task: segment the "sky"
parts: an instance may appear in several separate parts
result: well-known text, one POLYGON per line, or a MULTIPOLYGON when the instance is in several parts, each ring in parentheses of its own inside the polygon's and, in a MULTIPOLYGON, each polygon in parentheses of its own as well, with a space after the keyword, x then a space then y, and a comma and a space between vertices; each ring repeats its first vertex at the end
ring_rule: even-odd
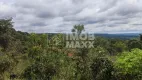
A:
POLYGON ((1 19, 13 18, 14 25, 14 29, 26 32, 47 33, 60 33, 58 32, 66 33, 70 32, 74 25, 81 24, 85 25, 85 32, 92 33, 141 33, 142 31, 142 0, 0 0, 0 19, 1 19))

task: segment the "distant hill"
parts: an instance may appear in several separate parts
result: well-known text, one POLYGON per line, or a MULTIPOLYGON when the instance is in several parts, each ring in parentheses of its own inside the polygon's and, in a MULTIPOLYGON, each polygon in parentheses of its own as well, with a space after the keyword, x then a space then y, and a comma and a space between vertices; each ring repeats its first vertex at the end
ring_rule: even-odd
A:
POLYGON ((112 38, 123 39, 127 39, 138 38, 140 33, 126 33, 122 34, 96 34, 94 35, 99 36, 107 38, 112 38))
MULTIPOLYGON (((99 33, 101 34, 96 33, 95 36, 98 36, 106 38, 117 39, 127 39, 138 38, 140 34, 141 33, 125 33, 121 34, 123 33, 119 34, 106 34, 108 33, 103 34, 99 33)), ((47 33, 50 37, 55 35, 59 33, 47 33)), ((63 33, 62 33, 60 34, 65 34, 63 33)))

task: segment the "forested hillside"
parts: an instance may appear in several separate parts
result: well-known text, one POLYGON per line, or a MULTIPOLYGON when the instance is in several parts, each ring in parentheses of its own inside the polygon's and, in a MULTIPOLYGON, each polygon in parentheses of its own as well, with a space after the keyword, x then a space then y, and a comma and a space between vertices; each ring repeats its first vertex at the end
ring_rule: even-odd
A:
MULTIPOLYGON (((142 80, 142 35, 138 38, 125 40, 117 39, 111 39, 100 37, 95 37, 94 42, 94 48, 65 48, 65 43, 63 39, 64 35, 62 34, 57 34, 49 38, 49 35, 47 34, 25 33, 27 32, 16 31, 13 27, 13 24, 12 19, 1 19, 0 22, 0 80, 55 80, 142 80), (54 40, 60 43, 60 45, 53 45, 55 44, 54 40)), ((83 25, 75 25, 72 30, 73 34, 74 33, 80 34, 85 30, 83 25)))

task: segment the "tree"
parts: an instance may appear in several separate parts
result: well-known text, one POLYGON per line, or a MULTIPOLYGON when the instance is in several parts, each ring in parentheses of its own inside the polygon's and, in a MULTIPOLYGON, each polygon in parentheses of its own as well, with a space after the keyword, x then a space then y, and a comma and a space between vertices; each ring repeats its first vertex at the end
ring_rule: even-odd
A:
POLYGON ((128 42, 128 46, 129 50, 136 48, 142 49, 142 42, 138 40, 129 40, 128 42))
POLYGON ((72 32, 77 32, 77 34, 81 34, 82 32, 83 30, 84 32, 84 25, 82 25, 78 24, 80 25, 75 25, 73 29, 72 28, 72 32))
POLYGON ((13 33, 11 32, 15 30, 11 28, 13 27, 12 23, 12 19, 6 19, 8 20, 2 19, 0 21, 0 46, 4 48, 4 49, 8 48, 8 46, 10 42, 13 37, 12 35, 13 33))
MULTIPOLYGON (((89 59, 88 57, 87 53, 88 55, 88 50, 90 49, 87 48, 78 48, 77 47, 76 52, 73 58, 76 64, 75 65, 75 79, 78 80, 91 80, 90 70, 88 69, 90 69, 89 62, 88 63, 89 59)), ((75 25, 72 30, 72 32, 77 34, 78 35, 82 34, 83 31, 85 31, 84 25, 82 25, 78 24, 80 25, 75 25)), ((81 40, 78 41, 81 42, 81 40)))
POLYGON ((12 69, 14 65, 14 62, 12 58, 5 54, 1 54, 0 52, 0 80, 4 80, 4 76, 3 78, 4 72, 9 71, 9 73, 12 69))
POLYGON ((94 79, 92 80, 111 80, 112 79, 112 75, 113 69, 112 62, 110 61, 106 58, 97 58, 93 60, 93 64, 91 65, 92 73, 94 79))
POLYGON ((117 72, 117 76, 120 75, 122 75, 120 76, 122 77, 118 76, 124 80, 132 80, 136 79, 137 80, 141 80, 142 78, 142 50, 138 49, 135 49, 131 50, 131 52, 123 52, 122 55, 118 56, 115 62, 115 64, 114 64, 116 69, 118 73, 117 72), (126 79, 123 79, 124 78, 126 79))
POLYGON ((110 39, 109 42, 109 46, 105 49, 107 49, 110 55, 117 55, 118 53, 122 53, 122 52, 127 50, 127 48, 126 41, 124 40, 114 39, 110 39))
POLYGON ((0 19, 0 35, 4 33, 7 33, 11 28, 12 30, 13 25, 11 24, 13 23, 12 20, 13 19, 0 19))
POLYGON ((140 34, 140 41, 142 41, 142 34, 140 34))

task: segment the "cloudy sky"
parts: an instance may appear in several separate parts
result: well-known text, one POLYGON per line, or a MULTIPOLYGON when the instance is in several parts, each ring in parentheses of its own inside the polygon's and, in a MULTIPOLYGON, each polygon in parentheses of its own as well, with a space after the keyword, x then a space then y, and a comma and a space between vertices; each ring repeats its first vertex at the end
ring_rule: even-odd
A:
POLYGON ((71 32, 73 25, 78 24, 84 24, 85 26, 86 32, 99 33, 121 33, 138 32, 142 32, 142 0, 0 0, 0 19, 5 18, 13 17, 14 27, 17 30, 29 32, 39 32, 37 33, 45 32, 43 33, 49 32, 47 33, 54 32, 71 32))

